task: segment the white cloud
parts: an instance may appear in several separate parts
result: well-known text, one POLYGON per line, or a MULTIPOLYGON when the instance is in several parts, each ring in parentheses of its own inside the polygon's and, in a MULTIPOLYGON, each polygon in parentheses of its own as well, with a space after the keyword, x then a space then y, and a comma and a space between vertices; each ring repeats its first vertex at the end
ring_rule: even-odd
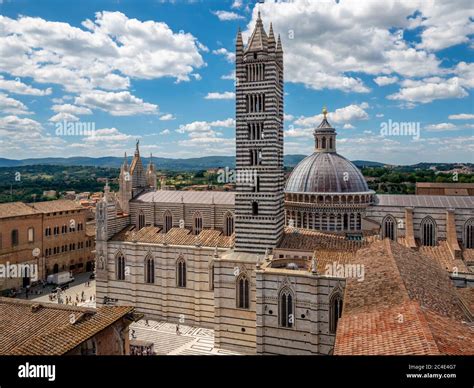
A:
POLYGON ((174 115, 170 113, 166 114, 165 114, 161 116, 160 116, 159 120, 163 121, 167 121, 174 120, 176 119, 174 115))
POLYGON ((221 76, 221 79, 228 80, 235 80, 236 78, 236 73, 234 69, 233 71, 232 71, 228 74, 221 76))
POLYGON ((290 121, 290 122, 294 120, 295 117, 293 115, 289 114, 284 114, 284 120, 286 121, 290 121))
POLYGON ((58 105, 53 105, 51 109, 56 113, 66 113, 76 115, 88 115, 92 114, 92 112, 89 108, 77 106, 70 104, 60 104, 62 105, 56 104, 58 105))
POLYGON ((42 130, 42 125, 38 122, 32 119, 26 118, 20 118, 14 115, 9 115, 11 116, 0 117, 0 134, 3 134, 3 136, 19 135, 27 137, 30 136, 34 136, 34 134, 39 134, 42 130))
POLYGON ((234 12, 219 10, 218 11, 214 11, 213 14, 217 16, 221 21, 226 21, 239 20, 244 19, 244 17, 234 12))
POLYGON ((84 137, 83 141, 87 143, 100 143, 104 142, 108 143, 113 142, 122 142, 134 138, 134 136, 128 135, 121 132, 115 128, 105 128, 99 129, 94 131, 90 136, 84 137))
POLYGON ((48 121, 53 122, 60 122, 65 121, 70 122, 79 121, 79 118, 76 116, 72 114, 64 112, 60 112, 50 118, 48 121))
POLYGON ((80 28, 61 22, 48 21, 38 17, 20 16, 17 20, 4 16, 0 17, 0 45, 2 52, 0 59, 0 68, 14 77, 30 77, 38 83, 52 83, 62 85, 66 91, 78 93, 100 88, 110 90, 121 90, 130 87, 130 78, 143 79, 151 79, 170 76, 178 81, 188 81, 193 70, 203 66, 204 62, 199 52, 202 47, 194 36, 188 33, 174 33, 166 23, 129 18, 121 12, 96 12, 95 21, 85 20, 80 28))
POLYGON ((474 114, 469 114, 463 113, 461 114, 457 114, 449 115, 448 118, 452 120, 469 120, 474 119, 474 114))
POLYGON ((234 0, 231 6, 231 8, 236 9, 242 8, 243 4, 242 0, 234 0))
POLYGON ((48 95, 52 93, 52 89, 48 88, 43 90, 32 87, 24 83, 19 79, 12 80, 8 80, 4 79, 4 77, 0 75, 0 89, 6 90, 11 93, 24 95, 43 96, 48 95))
POLYGON ((27 107, 20 101, 10 97, 3 93, 0 93, 0 112, 8 114, 17 115, 21 115, 30 114, 27 107))
POLYGON ((94 109, 99 109, 107 112, 114 116, 128 116, 140 114, 158 114, 158 106, 153 104, 147 103, 141 99, 132 95, 128 91, 116 92, 107 92, 98 90, 96 91, 86 92, 75 98, 75 104, 82 105, 94 109))
POLYGON ((224 48, 220 48, 212 51, 213 54, 218 55, 224 56, 228 63, 233 63, 235 62, 235 53, 233 52, 231 52, 224 48))
POLYGON ((388 99, 412 102, 428 103, 438 99, 459 98, 466 97, 468 94, 464 88, 460 85, 459 78, 455 77, 446 80, 436 77, 420 80, 406 80, 402 82, 402 88, 396 93, 387 96, 388 99))
POLYGON ((235 127, 235 120, 232 118, 228 118, 224 120, 219 120, 208 122, 210 121, 195 121, 191 123, 185 124, 180 126, 177 130, 178 133, 196 133, 198 132, 203 133, 207 133, 212 132, 214 127, 227 128, 231 128, 235 127))
POLYGON ((168 129, 164 129, 164 130, 160 132, 160 135, 167 135, 171 133, 172 132, 168 129))
MULTIPOLYGON (((329 112, 327 116, 330 123, 338 124, 347 123, 358 120, 366 120, 369 116, 365 110, 369 107, 367 103, 363 103, 358 105, 353 104, 342 108, 337 109, 333 112, 329 112)), ((320 124, 323 119, 322 113, 317 115, 308 117, 302 116, 295 120, 294 123, 301 126, 308 127, 314 127, 320 124)))
POLYGON ((384 114, 383 113, 379 113, 375 115, 377 118, 383 118, 384 116, 384 114))
POLYGON ((343 125, 343 129, 353 129, 356 127, 348 123, 347 123, 343 125))
POLYGON ((261 12, 264 23, 272 22, 275 33, 281 33, 285 58, 285 79, 290 82, 301 83, 310 88, 317 89, 338 89, 343 91, 364 93, 370 90, 357 73, 381 77, 425 77, 444 74, 447 70, 440 67, 441 62, 432 51, 436 42, 442 41, 443 47, 467 41, 469 32, 472 33, 472 24, 469 20, 472 7, 469 0, 462 0, 459 4, 447 1, 445 6, 437 2, 418 0, 401 1, 395 0, 358 2, 360 1, 319 2, 308 0, 296 0, 289 2, 263 2, 253 8, 252 18, 244 34, 244 41, 248 38, 254 27, 258 8, 261 12), (422 43, 415 48, 412 41, 405 40, 405 33, 418 27, 423 27, 422 43), (450 26, 464 26, 449 32, 450 26), (436 35, 431 27, 438 29, 436 35), (420 15, 416 17, 416 11, 421 11, 420 15), (453 40, 447 37, 452 34, 453 40))
POLYGON ((394 76, 395 77, 380 76, 375 78, 374 77, 374 81, 377 85, 382 86, 384 86, 395 83, 398 81, 398 77, 394 76))
POLYGON ((453 124, 451 123, 437 123, 439 124, 434 124, 428 125, 424 128, 428 131, 435 132, 449 131, 456 130, 460 129, 453 124))
POLYGON ((205 97, 205 99, 217 100, 228 99, 233 99, 235 98, 235 94, 236 93, 227 91, 228 92, 219 93, 221 92, 209 92, 205 97))

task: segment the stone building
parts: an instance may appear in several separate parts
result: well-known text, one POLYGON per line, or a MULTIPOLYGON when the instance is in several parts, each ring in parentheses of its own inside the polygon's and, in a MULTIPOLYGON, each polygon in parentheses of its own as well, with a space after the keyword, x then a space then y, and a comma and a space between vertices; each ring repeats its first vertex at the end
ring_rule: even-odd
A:
POLYGON ((19 202, 0 204, 0 265, 19 264, 35 266, 37 273, 27 276, 20 274, 13 276, 0 276, 0 290, 4 290, 29 286, 31 281, 45 280, 48 274, 64 271, 70 271, 75 273, 93 270, 95 258, 93 252, 95 244, 95 230, 86 223, 87 210, 73 201, 67 200, 53 200, 55 201, 40 202, 25 204, 19 202))
POLYGON ((23 287, 30 283, 30 277, 27 269, 30 265, 36 266, 38 273, 30 275, 36 276, 40 279, 45 277, 45 271, 44 258, 42 254, 43 250, 42 228, 43 216, 41 212, 21 202, 0 204, 0 265, 4 266, 5 270, 0 277, 0 290, 23 287), (7 270, 9 264, 17 266, 24 265, 22 273, 14 273, 10 268, 7 270))
POLYGON ((343 317, 347 279, 364 279, 364 266, 355 260, 358 252, 385 239, 411 252, 417 251, 453 280, 466 284, 473 281, 474 252, 473 248, 474 198, 470 196, 444 197, 430 196, 381 196, 369 190, 362 174, 352 163, 336 152, 336 133, 323 111, 324 120, 314 131, 315 151, 292 170, 285 187, 283 165, 283 51, 280 39, 275 39, 271 24, 268 35, 259 16, 254 30, 245 46, 239 30, 236 41, 236 155, 237 177, 257 176, 250 181, 237 179, 235 192, 156 190, 156 173, 151 160, 145 173, 141 159, 138 141, 131 167, 125 161, 120 174, 118 195, 111 193, 107 184, 104 199, 97 204, 96 220, 97 302, 106 304, 131 305, 149 318, 213 328, 215 332, 215 346, 249 354, 332 354, 338 334, 338 322, 343 317))
POLYGON ((42 224, 41 237, 43 244, 43 251, 45 259, 46 275, 63 271, 69 271, 76 273, 87 271, 92 271, 94 268, 94 256, 92 252, 94 248, 94 235, 88 235, 87 224, 87 210, 74 201, 68 200, 55 200, 57 201, 38 202, 28 205, 42 214, 42 224))

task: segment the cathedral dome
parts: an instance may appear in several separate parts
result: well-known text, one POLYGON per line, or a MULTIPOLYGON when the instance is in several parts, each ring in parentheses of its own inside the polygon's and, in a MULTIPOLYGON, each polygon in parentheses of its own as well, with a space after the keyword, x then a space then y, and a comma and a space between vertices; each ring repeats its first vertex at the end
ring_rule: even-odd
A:
POLYGON ((342 156, 334 152, 315 152, 301 161, 294 169, 287 181, 285 189, 286 193, 364 193, 370 191, 362 174, 358 168, 351 162, 342 156))
POLYGON ((288 180, 285 189, 286 193, 367 193, 371 192, 360 170, 351 162, 336 152, 336 132, 327 119, 327 110, 325 107, 322 112, 324 117, 320 125, 314 130, 315 150, 313 154, 305 158, 295 167, 288 180))

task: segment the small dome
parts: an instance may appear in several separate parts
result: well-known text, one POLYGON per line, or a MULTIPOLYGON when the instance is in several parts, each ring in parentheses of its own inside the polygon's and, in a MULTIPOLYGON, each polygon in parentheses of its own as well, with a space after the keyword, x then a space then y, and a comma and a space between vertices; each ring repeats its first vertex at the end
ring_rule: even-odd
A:
POLYGON ((358 168, 350 161, 335 152, 314 152, 313 154, 305 158, 295 167, 286 183, 285 192, 290 193, 356 193, 370 192, 364 177, 358 168))

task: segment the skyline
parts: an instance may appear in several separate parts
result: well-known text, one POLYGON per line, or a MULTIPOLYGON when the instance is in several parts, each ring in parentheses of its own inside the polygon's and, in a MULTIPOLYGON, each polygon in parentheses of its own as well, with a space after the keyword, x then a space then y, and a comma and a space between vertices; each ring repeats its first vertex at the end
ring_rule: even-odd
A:
POLYGON ((474 71, 472 60, 474 23, 469 18, 469 1, 451 4, 393 1, 380 6, 372 2, 360 4, 353 1, 276 3, 232 2, 165 2, 139 4, 103 1, 72 6, 51 1, 49 7, 3 0, 0 4, 0 129, 1 157, 19 159, 34 157, 98 156, 122 156, 124 152, 131 153, 138 137, 143 155, 178 158, 235 154, 234 69, 235 36, 240 25, 246 43, 259 9, 267 32, 271 21, 276 34, 281 34, 285 59, 285 154, 310 154, 314 146, 312 131, 322 118, 321 108, 327 106, 329 120, 338 132, 338 152, 350 159, 370 160, 394 164, 410 164, 420 162, 472 162, 474 117, 472 94, 474 71), (56 128, 63 121, 94 124, 93 136, 56 136, 56 128), (419 136, 381 135, 390 123, 418 126, 419 136))

